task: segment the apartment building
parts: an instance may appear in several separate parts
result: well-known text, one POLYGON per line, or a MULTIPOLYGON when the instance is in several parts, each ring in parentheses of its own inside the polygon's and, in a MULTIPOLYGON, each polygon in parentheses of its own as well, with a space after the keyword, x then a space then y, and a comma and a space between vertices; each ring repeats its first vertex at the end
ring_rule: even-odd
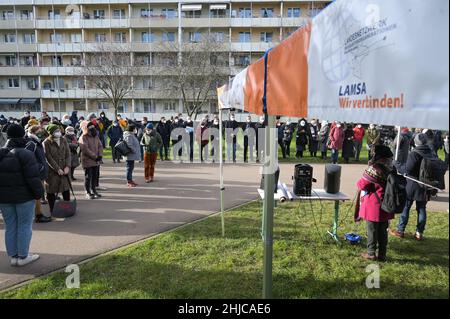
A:
MULTIPOLYGON (((222 54, 225 58, 225 72, 232 76, 251 63, 262 57, 265 51, 276 45, 305 23, 332 1, 312 1, 294 0, 272 1, 195 1, 151 0, 0 0, 0 114, 21 114, 25 109, 34 112, 46 111, 57 116, 76 110, 81 114, 104 111, 113 114, 112 106, 97 89, 90 87, 81 72, 86 56, 94 51, 98 43, 110 43, 124 45, 128 48, 131 61, 150 66, 148 76, 140 76, 133 80, 134 91, 122 101, 119 112, 130 117, 141 118, 144 114, 151 119, 157 119, 161 116, 185 111, 182 98, 176 94, 170 94, 163 90, 165 77, 161 72, 152 73, 152 67, 163 69, 167 62, 167 52, 161 52, 163 43, 178 44, 179 51, 183 50, 181 44, 200 42, 205 35, 212 36, 224 44, 222 54)), ((202 108, 201 113, 216 113, 218 100, 212 99, 202 108)), ((175 60, 180 52, 173 52, 175 60)))

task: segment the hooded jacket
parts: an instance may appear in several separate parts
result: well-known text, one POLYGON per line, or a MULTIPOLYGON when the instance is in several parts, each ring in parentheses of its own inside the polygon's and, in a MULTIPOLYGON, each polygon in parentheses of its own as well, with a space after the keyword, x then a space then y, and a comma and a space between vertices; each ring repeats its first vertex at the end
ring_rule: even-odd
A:
POLYGON ((81 162, 84 169, 92 167, 98 166, 97 158, 100 156, 103 156, 103 147, 98 135, 94 136, 90 135, 86 124, 84 123, 81 125, 83 132, 82 136, 79 139, 79 143, 81 154, 81 162))
POLYGON ((31 151, 24 149, 26 142, 22 137, 15 139, 9 139, 4 148, 0 148, 0 203, 18 204, 44 197, 44 190, 39 172, 39 166, 35 157, 31 151))

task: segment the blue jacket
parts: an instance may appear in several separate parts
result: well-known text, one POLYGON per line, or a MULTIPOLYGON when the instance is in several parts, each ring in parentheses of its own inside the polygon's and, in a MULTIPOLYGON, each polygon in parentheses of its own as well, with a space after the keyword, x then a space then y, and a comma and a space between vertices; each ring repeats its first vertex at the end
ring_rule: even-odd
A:
POLYGON ((114 147, 117 143, 119 140, 123 138, 123 131, 119 124, 117 127, 116 125, 115 127, 114 125, 110 127, 107 134, 110 140, 109 145, 112 147, 114 147))

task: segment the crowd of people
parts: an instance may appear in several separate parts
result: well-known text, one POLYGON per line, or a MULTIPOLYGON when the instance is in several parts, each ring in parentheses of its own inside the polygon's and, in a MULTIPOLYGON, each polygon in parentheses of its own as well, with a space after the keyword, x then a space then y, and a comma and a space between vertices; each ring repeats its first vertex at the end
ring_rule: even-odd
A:
MULTIPOLYGON (((156 123, 152 123, 145 117, 140 121, 123 118, 119 115, 111 121, 103 111, 99 116, 92 112, 85 118, 74 111, 71 115, 67 114, 60 119, 43 112, 40 118, 32 117, 28 111, 19 119, 0 117, 0 207, 6 227, 6 240, 7 252, 13 266, 22 266, 40 258, 28 252, 33 221, 40 223, 51 222, 56 200, 71 201, 71 184, 75 179, 75 169, 81 165, 84 172, 84 186, 87 200, 101 198, 99 191, 106 189, 99 186, 104 148, 111 147, 113 163, 126 162, 126 186, 137 187, 133 174, 136 161, 144 163, 144 177, 146 184, 154 181, 156 162, 159 154, 160 160, 179 159, 185 154, 192 163, 194 155, 194 141, 198 145, 201 162, 211 156, 214 162, 218 157, 218 136, 207 132, 210 128, 219 129, 219 116, 213 115, 211 120, 207 114, 197 124, 188 116, 185 121, 180 113, 167 120, 164 116, 156 123), (50 217, 43 213, 42 204, 49 206, 50 217), (124 154, 117 145, 123 143, 128 151, 124 154)), ((394 129, 358 124, 312 120, 302 118, 296 123, 277 121, 278 142, 283 158, 291 157, 291 143, 295 136, 295 157, 300 161, 309 151, 309 156, 325 159, 330 150, 332 163, 337 163, 340 151, 345 163, 349 163, 350 157, 359 162, 364 139, 369 153, 369 167, 395 166, 399 171, 418 178, 418 166, 424 153, 436 154, 443 147, 447 164, 449 149, 448 134, 443 137, 441 131, 403 128, 401 132, 397 160, 391 161, 397 150, 397 135, 394 129)), ((260 128, 266 128, 263 116, 255 123, 249 115, 244 123, 237 122, 233 113, 223 122, 224 136, 226 147, 226 162, 237 162, 238 135, 243 134, 243 158, 245 162, 261 159, 263 134, 258 134, 260 128)), ((419 218, 416 237, 421 238, 425 227, 426 217, 426 203, 431 194, 408 180, 408 201, 394 235, 403 238, 412 203, 416 201, 419 218)), ((379 244, 379 259, 385 257, 385 233, 372 236, 379 244)), ((369 222, 385 222, 392 216, 381 214, 379 208, 377 217, 362 214, 369 222)), ((358 182, 358 188, 363 189, 373 182, 363 176, 364 181, 358 182)), ((379 225, 371 226, 372 235, 380 229, 379 225)), ((372 248, 368 253, 369 258, 375 256, 372 248)), ((386 178, 381 173, 375 177, 386 178)))

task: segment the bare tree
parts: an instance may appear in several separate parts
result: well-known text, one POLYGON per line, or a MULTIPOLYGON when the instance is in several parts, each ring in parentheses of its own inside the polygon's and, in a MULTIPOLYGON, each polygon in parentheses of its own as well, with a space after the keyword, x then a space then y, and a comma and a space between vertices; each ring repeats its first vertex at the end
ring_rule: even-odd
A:
POLYGON ((106 99, 112 104, 116 118, 118 111, 119 105, 126 97, 131 96, 134 90, 133 82, 133 78, 147 73, 144 66, 133 63, 131 52, 129 46, 118 44, 102 44, 97 45, 91 53, 87 54, 84 62, 84 66, 81 70, 81 75, 85 77, 88 88, 95 88, 99 93, 99 97, 106 99))
POLYGON ((163 43, 168 49, 162 55, 166 74, 171 74, 163 80, 165 90, 171 91, 181 97, 188 115, 195 119, 202 108, 205 105, 212 99, 216 99, 216 88, 227 81, 230 73, 228 65, 228 41, 224 39, 218 39, 216 35, 206 32, 195 36, 190 42, 179 45, 175 42, 163 43), (173 51, 179 51, 174 55, 173 51))

